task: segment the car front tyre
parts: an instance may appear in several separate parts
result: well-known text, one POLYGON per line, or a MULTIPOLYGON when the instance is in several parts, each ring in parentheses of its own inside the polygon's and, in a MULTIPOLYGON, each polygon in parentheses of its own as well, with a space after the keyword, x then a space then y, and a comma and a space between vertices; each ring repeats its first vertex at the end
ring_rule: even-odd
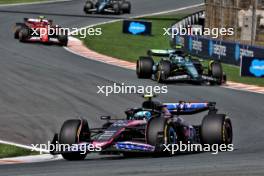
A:
POLYGON ((94 5, 92 1, 87 1, 85 4, 84 9, 83 9, 86 14, 92 13, 90 11, 93 7, 94 5))
POLYGON ((168 145, 177 144, 177 134, 173 124, 169 122, 168 121, 166 118, 162 117, 156 117, 158 118, 153 118, 148 122, 147 127, 146 135, 147 143, 153 146, 155 146, 155 152, 158 153, 167 155, 171 156, 173 154, 169 151, 164 151, 165 148, 164 145, 168 145))
MULTIPOLYGON (((82 138, 83 140, 85 135, 90 134, 88 123, 86 120, 80 119, 72 119, 74 120, 69 120, 65 121, 61 128, 59 135, 59 144, 66 144, 70 145, 77 144, 79 143, 82 138)), ((88 153, 83 154, 79 152, 74 152, 70 153, 63 153, 62 156, 64 159, 69 160, 84 160, 87 154, 88 153)), ((91 137, 87 136, 85 137, 89 139, 91 137)))
POLYGON ((140 57, 137 61, 136 67, 137 77, 143 79, 150 79, 152 75, 153 71, 153 67, 154 63, 153 59, 150 57, 140 57))
POLYGON ((62 46, 67 46, 68 44, 68 36, 66 35, 59 35, 58 38, 58 40, 62 46))

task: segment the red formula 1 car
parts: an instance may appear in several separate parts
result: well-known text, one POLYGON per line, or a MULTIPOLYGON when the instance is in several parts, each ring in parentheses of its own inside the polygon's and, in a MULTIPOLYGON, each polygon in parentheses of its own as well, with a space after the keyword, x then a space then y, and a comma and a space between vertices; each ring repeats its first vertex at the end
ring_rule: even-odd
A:
POLYGON ((56 43, 62 46, 67 46, 68 42, 68 38, 67 31, 65 30, 61 30, 62 28, 57 25, 53 24, 52 20, 49 20, 42 16, 36 19, 32 18, 24 18, 24 23, 16 23, 13 29, 15 39, 19 39, 20 42, 31 42, 52 43, 56 43))
POLYGON ((89 152, 98 152, 101 154, 122 154, 125 156, 133 156, 136 154, 173 154, 163 148, 166 145, 173 145, 183 143, 188 143, 204 145, 228 145, 232 143, 232 127, 231 120, 224 114, 218 114, 214 103, 187 103, 183 102, 175 103, 162 103, 151 100, 151 96, 149 96, 147 101, 143 102, 142 107, 129 109, 126 112, 126 118, 117 119, 113 119, 109 116, 105 116, 101 117, 102 120, 106 120, 106 122, 102 127, 90 129, 87 120, 83 119, 74 119, 65 121, 61 128, 60 133, 54 135, 52 142, 53 145, 59 146, 63 145, 63 150, 61 147, 57 148, 50 148, 50 153, 54 155, 57 154, 62 154, 63 158, 67 160, 83 160, 89 152), (183 119, 179 117, 181 115, 194 114, 208 110, 208 114, 203 119, 201 125, 191 125, 183 121, 183 119))

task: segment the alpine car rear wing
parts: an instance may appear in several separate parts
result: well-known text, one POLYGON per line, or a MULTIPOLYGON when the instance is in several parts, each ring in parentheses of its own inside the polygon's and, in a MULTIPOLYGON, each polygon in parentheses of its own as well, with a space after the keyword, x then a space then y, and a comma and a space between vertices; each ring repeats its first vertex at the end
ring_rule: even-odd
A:
POLYGON ((215 107, 216 103, 215 102, 201 103, 192 103, 180 102, 178 103, 166 103, 164 104, 170 112, 171 113, 176 115, 187 114, 193 114, 208 110, 211 111, 217 111, 217 109, 215 107))

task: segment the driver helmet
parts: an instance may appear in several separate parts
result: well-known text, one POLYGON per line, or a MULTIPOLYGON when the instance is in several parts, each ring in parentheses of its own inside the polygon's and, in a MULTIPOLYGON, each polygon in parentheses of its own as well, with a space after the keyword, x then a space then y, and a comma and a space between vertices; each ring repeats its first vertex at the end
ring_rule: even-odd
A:
POLYGON ((174 58, 177 62, 182 63, 185 61, 183 57, 181 56, 177 56, 174 58))
POLYGON ((151 113, 148 111, 140 111, 136 113, 135 112, 134 119, 139 120, 143 120, 144 119, 149 120, 151 117, 151 113))
POLYGON ((45 16, 39 16, 40 22, 44 21, 42 20, 45 19, 45 16))

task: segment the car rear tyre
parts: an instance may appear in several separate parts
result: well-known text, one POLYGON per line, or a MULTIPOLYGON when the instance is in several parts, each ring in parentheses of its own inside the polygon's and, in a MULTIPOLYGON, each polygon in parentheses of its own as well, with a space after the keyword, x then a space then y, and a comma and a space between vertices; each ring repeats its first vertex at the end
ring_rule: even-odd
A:
POLYGON ((131 12, 131 3, 127 1, 124 1, 121 6, 122 6, 123 13, 127 13, 130 14, 131 12))
POLYGON ((114 3, 113 5, 113 9, 114 13, 118 15, 124 13, 122 11, 121 4, 117 2, 118 3, 114 3))
MULTIPOLYGON (((83 119, 75 119, 71 120, 68 120, 63 123, 65 124, 63 124, 59 134, 59 143, 62 144, 70 144, 68 145, 78 144, 79 142, 88 141, 90 140, 90 133, 89 126, 87 121, 83 119)), ((88 153, 82 154, 79 152, 73 152, 71 153, 63 153, 62 155, 64 159, 69 160, 84 160, 87 154, 88 153)))
POLYGON ((30 30, 26 27, 22 27, 19 32, 18 37, 18 38, 20 42, 24 42, 28 39, 30 38, 30 30))
POLYGON ((210 76, 212 76, 212 77, 217 79, 217 80, 216 84, 219 85, 221 85, 223 81, 223 71, 222 66, 220 62, 219 62, 214 61, 210 63, 209 67, 209 71, 208 71, 210 76))
POLYGON ((19 37, 19 33, 21 29, 26 27, 24 23, 16 23, 13 28, 14 36, 15 39, 18 39, 19 37))
POLYGON ((136 70, 138 78, 142 78, 149 79, 151 78, 153 72, 153 68, 154 62, 152 58, 150 57, 140 57, 139 60, 137 60, 136 70))
POLYGON ((232 143, 233 138, 232 125, 231 121, 226 115, 220 114, 211 114, 206 116, 205 116, 202 122, 201 129, 201 139, 203 144, 211 144, 209 145, 218 144, 225 144, 227 145, 232 143))

